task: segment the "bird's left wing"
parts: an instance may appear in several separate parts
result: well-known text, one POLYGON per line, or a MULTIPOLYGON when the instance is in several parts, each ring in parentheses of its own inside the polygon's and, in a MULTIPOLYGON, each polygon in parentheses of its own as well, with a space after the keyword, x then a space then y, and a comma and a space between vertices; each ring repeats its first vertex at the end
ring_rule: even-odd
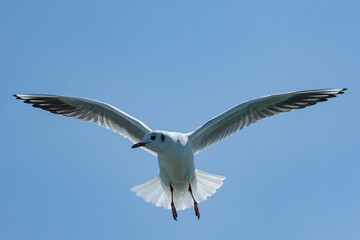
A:
POLYGON ((210 120, 193 132, 189 133, 189 139, 191 142, 194 153, 198 153, 204 149, 220 141, 226 137, 252 124, 261 119, 296 109, 300 109, 324 101, 337 95, 335 94, 342 94, 347 88, 342 88, 340 89, 328 89, 318 90, 302 91, 272 95, 263 97, 240 104, 232 108, 210 120))
MULTIPOLYGON (((18 94, 13 95, 18 99, 22 100, 26 103, 30 103, 33 106, 56 114, 60 114, 65 116, 88 121, 93 122, 100 126, 110 129, 129 139, 135 143, 140 142, 147 133, 151 131, 151 129, 139 120, 112 106, 108 104, 84 98, 51 95, 27 94, 22 95, 18 94)), ((156 155, 155 153, 149 150, 150 153, 156 155)))

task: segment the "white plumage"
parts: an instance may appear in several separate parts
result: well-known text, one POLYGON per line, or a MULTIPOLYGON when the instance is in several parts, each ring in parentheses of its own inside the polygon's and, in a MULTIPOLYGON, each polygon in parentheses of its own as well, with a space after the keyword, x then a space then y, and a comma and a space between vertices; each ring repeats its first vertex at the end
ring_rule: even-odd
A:
MULTIPOLYGON (((171 210, 171 195, 169 187, 164 184, 161 180, 159 174, 150 180, 131 189, 131 190, 135 192, 137 196, 142 197, 144 201, 149 202, 157 206, 166 208, 171 210)), ((206 200, 207 198, 215 193, 217 189, 221 187, 225 178, 225 177, 212 174, 204 172, 199 170, 195 170, 195 176, 192 180, 191 184, 193 188, 194 195, 197 202, 201 202, 206 200)), ((183 210, 193 206, 193 201, 190 194, 189 194, 186 189, 182 191, 178 191, 174 192, 174 202, 176 209, 183 210)))
POLYGON ((152 179, 131 189, 138 196, 142 197, 145 201, 164 208, 171 209, 174 219, 178 219, 176 209, 182 210, 194 206, 196 215, 199 219, 200 215, 197 203, 205 200, 216 192, 223 184, 224 177, 203 172, 195 169, 194 155, 238 131, 261 119, 285 112, 306 107, 323 101, 345 92, 345 88, 339 89, 328 89, 304 91, 278 94, 263 97, 240 104, 230 109, 210 120, 193 132, 187 133, 179 133, 163 131, 152 131, 147 125, 135 118, 108 104, 83 98, 48 95, 37 95, 31 94, 13 95, 18 99, 53 113, 93 122, 99 125, 112 130, 129 139, 134 143, 133 148, 141 147, 158 158, 160 174, 152 179))

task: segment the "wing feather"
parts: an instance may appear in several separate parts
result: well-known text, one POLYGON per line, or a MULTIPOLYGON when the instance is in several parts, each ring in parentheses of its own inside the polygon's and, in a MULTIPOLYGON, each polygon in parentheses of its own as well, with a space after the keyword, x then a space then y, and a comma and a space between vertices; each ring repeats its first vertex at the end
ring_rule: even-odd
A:
POLYGON ((194 153, 198 153, 204 149, 220 141, 230 135, 252 124, 261 119, 276 115, 281 113, 304 108, 308 106, 314 105, 319 102, 327 101, 330 98, 336 97, 337 94, 341 94, 348 89, 344 88, 339 89, 326 89, 318 90, 302 91, 272 95, 263 97, 240 104, 232 108, 210 120, 193 132, 189 133, 189 139, 191 140, 194 153))
MULTIPOLYGON (((84 98, 51 95, 27 94, 22 95, 18 94, 13 95, 18 99, 22 100, 26 103, 32 104, 33 107, 40 108, 55 114, 60 114, 65 116, 83 120, 93 122, 98 125, 114 131, 135 143, 140 142, 146 134, 152 131, 149 127, 139 120, 112 106, 108 104, 84 98)), ((147 149, 144 149, 155 155, 155 153, 147 149)))

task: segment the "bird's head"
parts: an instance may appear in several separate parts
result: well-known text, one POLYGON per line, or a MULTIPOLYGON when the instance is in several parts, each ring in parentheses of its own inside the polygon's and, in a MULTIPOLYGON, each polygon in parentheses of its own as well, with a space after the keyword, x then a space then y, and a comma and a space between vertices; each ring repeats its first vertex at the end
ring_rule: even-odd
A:
POLYGON ((164 133, 156 131, 153 131, 144 136, 144 137, 141 142, 137 143, 132 146, 132 148, 144 147, 149 149, 155 152, 160 152, 164 148, 166 139, 164 133))

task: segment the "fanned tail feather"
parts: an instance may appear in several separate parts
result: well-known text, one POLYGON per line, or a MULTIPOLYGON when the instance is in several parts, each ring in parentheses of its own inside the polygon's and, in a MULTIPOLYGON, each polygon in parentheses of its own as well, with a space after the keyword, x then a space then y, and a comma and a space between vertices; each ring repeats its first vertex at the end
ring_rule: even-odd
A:
POLYGON ((223 185, 223 181, 224 181, 226 177, 212 174, 198 170, 196 170, 197 186, 196 191, 194 196, 198 202, 204 201, 210 196, 214 194, 218 188, 219 188, 223 185))
MULTIPOLYGON (((158 175, 148 181, 133 188, 131 190, 135 192, 137 196, 142 197, 144 201, 149 202, 157 206, 166 208, 171 210, 171 195, 169 186, 165 185, 161 180, 160 176, 158 175)), ((217 189, 221 187, 225 178, 225 177, 204 172, 199 170, 195 170, 195 176, 191 182, 193 193, 196 200, 199 203, 206 200, 207 198, 215 193, 217 189)), ((174 192, 173 194, 175 207, 179 210, 183 210, 193 206, 193 201, 191 196, 188 190, 188 186, 187 184, 183 186, 174 186, 174 192)))

